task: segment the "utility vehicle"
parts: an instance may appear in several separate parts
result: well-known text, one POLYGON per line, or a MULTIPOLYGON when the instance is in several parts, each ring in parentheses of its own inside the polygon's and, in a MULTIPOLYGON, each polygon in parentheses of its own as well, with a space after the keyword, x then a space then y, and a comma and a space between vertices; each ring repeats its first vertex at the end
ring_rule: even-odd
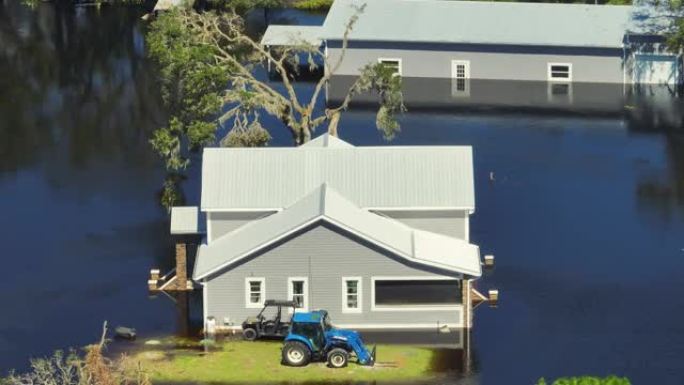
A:
POLYGON ((369 350, 363 342, 358 332, 349 330, 337 329, 332 326, 327 311, 323 310, 296 313, 292 318, 291 326, 282 350, 282 363, 291 366, 304 366, 313 361, 327 361, 328 366, 334 368, 341 368, 347 366, 350 356, 355 356, 359 364, 374 366, 376 349, 369 350))
POLYGON ((293 315, 297 304, 293 301, 271 300, 266 300, 262 309, 257 316, 249 317, 242 323, 243 337, 245 340, 252 341, 262 337, 271 338, 282 338, 287 335, 290 324, 290 319, 282 319, 291 316, 288 314, 283 314, 283 312, 287 313, 287 309, 292 309, 293 315), (276 312, 272 318, 265 315, 270 308, 276 312))

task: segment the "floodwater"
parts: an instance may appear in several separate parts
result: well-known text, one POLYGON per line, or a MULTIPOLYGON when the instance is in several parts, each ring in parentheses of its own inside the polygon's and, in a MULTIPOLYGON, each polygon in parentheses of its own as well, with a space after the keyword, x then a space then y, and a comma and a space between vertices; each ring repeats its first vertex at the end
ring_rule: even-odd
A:
MULTIPOLYGON (((452 382, 485 385, 534 383, 538 378, 577 374, 626 375, 636 384, 684 384, 684 136, 680 99, 663 90, 628 91, 627 107, 604 113, 573 113, 581 91, 573 90, 573 102, 565 107, 537 112, 493 105, 463 112, 456 97, 434 109, 407 98, 409 111, 402 119, 403 129, 392 142, 386 142, 374 127, 374 114, 362 107, 342 115, 340 137, 357 145, 460 144, 474 147, 477 209, 471 223, 471 238, 486 253, 496 254, 496 267, 479 282, 479 289, 499 288, 499 308, 478 307, 468 353, 469 376, 452 382)), ((0 1, 0 260, 0 372, 26 368, 29 357, 49 354, 52 350, 86 344, 98 338, 102 321, 136 327, 143 338, 176 332, 180 327, 174 302, 164 296, 149 299, 145 284, 150 267, 168 268, 172 254, 166 214, 157 204, 164 169, 147 144, 149 133, 165 121, 153 68, 145 57, 143 10, 138 8, 58 8, 45 4, 32 11, 10 0, 0 1)), ((184 185, 188 201, 196 202, 199 188, 195 171, 184 185)), ((274 130, 274 145, 289 145, 289 135, 282 129, 274 130)), ((287 19, 302 16, 287 11, 271 17, 287 19)), ((435 365, 448 368, 448 357, 435 365)))

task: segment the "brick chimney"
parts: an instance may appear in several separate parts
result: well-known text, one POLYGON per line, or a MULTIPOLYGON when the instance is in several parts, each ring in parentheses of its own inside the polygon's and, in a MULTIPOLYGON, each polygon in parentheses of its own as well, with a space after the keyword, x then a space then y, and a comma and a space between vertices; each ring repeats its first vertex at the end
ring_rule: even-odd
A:
POLYGON ((185 290, 187 286, 187 248, 185 243, 176 243, 176 287, 180 290, 185 290))

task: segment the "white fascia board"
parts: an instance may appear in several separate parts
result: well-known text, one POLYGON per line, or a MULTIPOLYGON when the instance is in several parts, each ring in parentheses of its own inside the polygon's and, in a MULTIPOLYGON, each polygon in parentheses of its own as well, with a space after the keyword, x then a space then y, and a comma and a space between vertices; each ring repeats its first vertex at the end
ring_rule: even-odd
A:
POLYGON ((238 213, 251 212, 274 212, 272 211, 278 212, 283 210, 283 207, 277 208, 210 208, 202 207, 200 211, 210 213, 217 212, 215 213, 222 212, 234 212, 238 213))
POLYGON ((362 207, 362 209, 370 211, 465 211, 474 212, 475 208, 471 206, 424 206, 399 206, 383 207, 379 206, 375 207, 367 206, 369 207, 362 207))

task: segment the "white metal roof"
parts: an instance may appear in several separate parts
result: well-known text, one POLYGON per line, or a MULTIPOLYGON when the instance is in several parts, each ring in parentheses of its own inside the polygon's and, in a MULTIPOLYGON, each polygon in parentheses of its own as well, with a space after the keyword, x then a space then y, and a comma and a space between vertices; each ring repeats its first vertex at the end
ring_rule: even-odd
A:
POLYGON ((556 46, 569 47, 621 47, 631 11, 631 6, 503 2, 424 0, 335 0, 324 24, 323 39, 340 40, 348 22, 358 6, 367 4, 350 34, 349 40, 403 42, 524 45, 556 46))
POLYGON ((208 245, 202 245, 199 250, 192 279, 200 280, 268 246, 309 225, 321 220, 351 232, 374 244, 407 260, 412 262, 472 276, 481 276, 479 248, 463 240, 429 232, 416 230, 396 220, 384 217, 360 208, 331 188, 323 184, 291 206, 275 214, 249 223, 219 238, 208 245))
POLYGON ((278 25, 270 24, 262 37, 261 43, 262 45, 271 46, 290 46, 294 45, 307 44, 318 47, 322 44, 321 34, 322 30, 322 26, 285 25, 278 25))
POLYGON ((170 234, 196 234, 199 232, 198 221, 198 207, 194 206, 179 206, 171 208, 170 234))
POLYGON ((206 148, 203 153, 201 207, 202 211, 223 210, 270 210, 288 207, 312 190, 325 182, 362 208, 451 209, 462 209, 473 210, 475 206, 472 153, 471 146, 399 146, 355 147, 341 140, 327 135, 301 147, 233 148, 206 148))

